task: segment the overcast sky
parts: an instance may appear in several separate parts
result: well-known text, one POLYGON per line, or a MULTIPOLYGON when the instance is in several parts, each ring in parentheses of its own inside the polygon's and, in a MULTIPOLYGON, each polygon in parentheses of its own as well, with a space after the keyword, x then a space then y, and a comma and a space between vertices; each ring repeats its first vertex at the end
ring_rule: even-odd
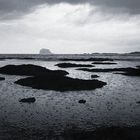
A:
POLYGON ((117 52, 124 53, 122 52, 140 51, 140 0, 0 0, 0 53, 38 53, 41 48, 45 48, 49 49, 54 53, 83 53, 106 52, 117 52))

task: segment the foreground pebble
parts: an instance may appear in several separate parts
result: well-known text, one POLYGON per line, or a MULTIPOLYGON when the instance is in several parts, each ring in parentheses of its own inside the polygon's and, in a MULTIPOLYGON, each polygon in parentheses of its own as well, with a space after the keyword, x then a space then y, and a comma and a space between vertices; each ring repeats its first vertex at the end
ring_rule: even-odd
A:
POLYGON ((26 98, 19 100, 19 102, 28 103, 33 103, 37 100, 33 97, 31 98, 26 98))
POLYGON ((84 99, 80 100, 79 101, 80 104, 85 104, 86 102, 86 100, 82 100, 84 99))

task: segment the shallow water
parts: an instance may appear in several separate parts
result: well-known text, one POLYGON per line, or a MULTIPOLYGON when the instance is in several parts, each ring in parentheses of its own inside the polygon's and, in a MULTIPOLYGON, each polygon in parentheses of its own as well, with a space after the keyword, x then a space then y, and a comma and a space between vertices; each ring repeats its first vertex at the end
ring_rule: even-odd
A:
MULTIPOLYGON (((4 75, 0 74, 1 77, 5 77, 7 79, 4 81, 0 81, 0 121, 2 126, 9 124, 11 126, 17 126, 20 128, 37 128, 52 131, 57 134, 65 130, 73 127, 80 128, 87 130, 92 130, 98 127, 105 126, 121 126, 136 125, 140 125, 140 105, 136 103, 140 100, 140 87, 139 85, 140 81, 140 77, 133 77, 110 73, 93 73, 80 71, 75 68, 66 68, 65 70, 71 74, 67 75, 74 78, 87 79, 91 79, 91 74, 96 74, 100 76, 98 79, 102 81, 107 82, 107 85, 102 88, 91 91, 60 92, 44 90, 38 90, 14 84, 15 80, 22 78, 21 76, 16 76, 4 75), (19 99, 25 98, 28 97, 34 97, 38 100, 32 104, 24 104, 19 102, 19 99), (77 102, 81 99, 86 99, 86 104, 80 104, 77 102)), ((21 60, 14 59, 8 60, 0 61, 0 67, 10 64, 16 64, 14 65, 24 64, 33 64, 42 66, 53 70, 60 69, 55 64, 62 62, 62 61, 21 60)), ((96 68, 105 68, 128 67, 134 67, 140 65, 140 61, 114 61, 118 63, 117 65, 96 65, 95 69, 96 68)), ((73 62, 76 63, 86 64, 90 64, 93 62, 73 62)))

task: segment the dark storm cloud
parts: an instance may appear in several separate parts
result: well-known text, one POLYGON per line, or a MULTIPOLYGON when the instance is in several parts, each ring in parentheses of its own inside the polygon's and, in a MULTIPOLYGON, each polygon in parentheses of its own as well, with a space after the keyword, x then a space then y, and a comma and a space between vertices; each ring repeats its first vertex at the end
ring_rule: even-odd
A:
POLYGON ((120 13, 120 9, 123 12, 128 12, 130 14, 140 14, 140 0, 0 0, 0 18, 13 18, 29 12, 36 6, 38 6, 42 4, 48 3, 49 4, 57 4, 63 2, 71 3, 72 4, 85 3, 89 3, 99 7, 101 9, 107 11, 113 12, 118 10, 120 13))
POLYGON ((43 0, 0 0, 0 17, 1 19, 5 19, 14 18, 27 13, 34 8, 34 7, 38 5, 43 4, 43 0))

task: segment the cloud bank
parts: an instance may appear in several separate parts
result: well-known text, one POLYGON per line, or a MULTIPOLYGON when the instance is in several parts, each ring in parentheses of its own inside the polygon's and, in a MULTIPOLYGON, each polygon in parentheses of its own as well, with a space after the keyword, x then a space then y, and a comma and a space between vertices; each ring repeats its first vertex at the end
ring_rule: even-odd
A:
POLYGON ((45 4, 49 4, 53 5, 63 3, 67 3, 75 5, 76 4, 83 4, 88 3, 97 7, 104 12, 127 13, 132 14, 130 15, 140 14, 140 1, 138 0, 85 0, 87 1, 83 0, 0 0, 0 19, 11 19, 16 18, 22 15, 24 15, 35 10, 36 7, 45 4))
POLYGON ((140 15, 138 14, 131 16, 127 13, 123 14, 114 15, 114 13, 103 13, 98 7, 88 3, 73 4, 65 3, 61 3, 57 4, 44 4, 37 7, 37 9, 30 12, 19 18, 15 18, 11 20, 0 20, 0 43, 1 41, 0 49, 2 53, 38 53, 41 48, 46 48, 50 49, 53 53, 81 53, 104 52, 128 52, 137 50, 140 50, 140 38, 139 40, 140 32, 140 15))

